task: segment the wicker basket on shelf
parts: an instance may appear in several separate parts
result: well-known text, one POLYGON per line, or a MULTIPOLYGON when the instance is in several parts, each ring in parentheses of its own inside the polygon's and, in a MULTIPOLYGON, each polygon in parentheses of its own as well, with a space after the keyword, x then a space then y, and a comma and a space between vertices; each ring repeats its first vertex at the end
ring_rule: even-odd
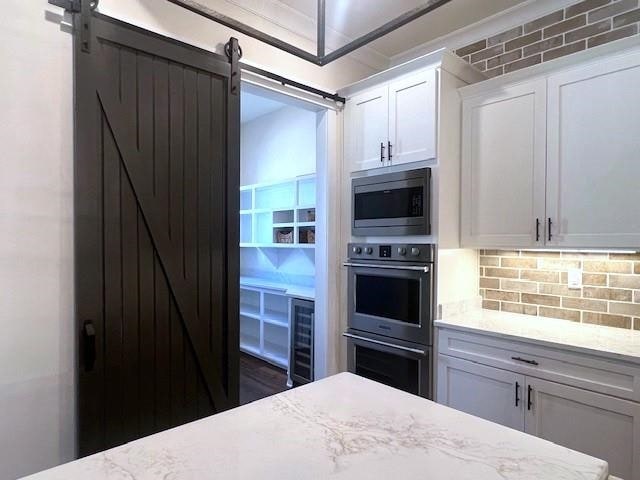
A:
POLYGON ((278 243, 291 244, 293 243, 293 230, 277 230, 276 233, 276 242, 278 243))

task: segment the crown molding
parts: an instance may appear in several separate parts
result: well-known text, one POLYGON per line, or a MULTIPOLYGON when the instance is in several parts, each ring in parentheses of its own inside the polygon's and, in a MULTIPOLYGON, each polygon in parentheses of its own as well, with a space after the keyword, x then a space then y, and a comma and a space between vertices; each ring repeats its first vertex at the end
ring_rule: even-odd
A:
POLYGON ((440 37, 407 50, 408 51, 392 56, 390 62, 392 66, 398 65, 439 49, 446 48, 453 50, 510 29, 571 5, 577 3, 578 0, 528 0, 477 22, 440 37))

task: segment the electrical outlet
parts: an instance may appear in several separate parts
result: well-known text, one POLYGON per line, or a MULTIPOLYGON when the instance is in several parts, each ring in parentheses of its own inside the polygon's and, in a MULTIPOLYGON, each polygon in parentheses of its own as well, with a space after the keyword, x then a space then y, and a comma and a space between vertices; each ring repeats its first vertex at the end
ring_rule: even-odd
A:
POLYGON ((578 289, 582 288, 582 269, 568 269, 568 289, 578 289))

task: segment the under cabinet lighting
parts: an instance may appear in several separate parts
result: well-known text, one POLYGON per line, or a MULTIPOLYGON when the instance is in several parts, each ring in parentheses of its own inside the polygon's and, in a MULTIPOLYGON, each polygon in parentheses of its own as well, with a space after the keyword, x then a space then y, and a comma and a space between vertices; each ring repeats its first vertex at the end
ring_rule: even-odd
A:
POLYGON ((520 251, 525 252, 553 252, 580 253, 601 253, 624 254, 635 254, 639 252, 636 250, 617 250, 595 249, 519 249, 520 251))

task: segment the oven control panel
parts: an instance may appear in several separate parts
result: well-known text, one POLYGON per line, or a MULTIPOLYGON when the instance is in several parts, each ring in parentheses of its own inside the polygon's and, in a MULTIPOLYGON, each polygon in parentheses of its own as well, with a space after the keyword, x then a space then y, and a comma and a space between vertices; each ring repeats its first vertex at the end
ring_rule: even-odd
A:
POLYGON ((360 260, 395 261, 418 262, 433 262, 435 257, 435 245, 431 244, 380 244, 354 243, 348 245, 348 258, 352 260, 360 260))

